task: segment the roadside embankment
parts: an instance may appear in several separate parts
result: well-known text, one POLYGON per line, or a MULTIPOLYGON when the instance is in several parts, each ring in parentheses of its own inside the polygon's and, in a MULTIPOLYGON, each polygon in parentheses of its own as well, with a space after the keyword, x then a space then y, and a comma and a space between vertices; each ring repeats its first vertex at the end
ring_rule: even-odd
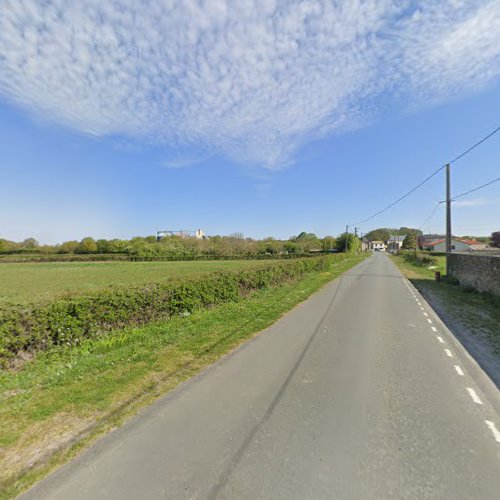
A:
POLYGON ((452 282, 434 280, 434 270, 444 270, 444 257, 438 257, 439 261, 426 266, 418 262, 413 262, 398 255, 391 257, 409 280, 413 283, 426 298, 441 318, 498 387, 500 387, 500 298, 488 293, 480 293, 471 288, 464 288, 452 282))

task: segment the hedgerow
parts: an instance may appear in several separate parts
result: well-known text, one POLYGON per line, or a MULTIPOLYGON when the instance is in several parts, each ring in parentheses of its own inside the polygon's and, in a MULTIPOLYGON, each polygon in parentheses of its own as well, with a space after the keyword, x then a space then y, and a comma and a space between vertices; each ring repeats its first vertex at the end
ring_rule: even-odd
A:
POLYGON ((270 259, 277 260, 284 260, 310 258, 314 257, 314 254, 308 253, 303 254, 297 253, 286 254, 288 253, 278 254, 265 253, 259 254, 234 254, 222 255, 206 254, 168 253, 164 255, 156 255, 148 256, 144 255, 114 254, 8 254, 0 255, 0 264, 5 263, 44 262, 106 262, 110 261, 129 262, 195 261, 236 260, 266 260, 270 259))
POLYGON ((58 299, 50 303, 25 305, 15 304, 0 306, 0 366, 8 366, 9 360, 24 352, 34 352, 62 345, 78 345, 81 341, 113 329, 141 324, 179 314, 188 314, 197 309, 209 307, 221 303, 235 301, 254 290, 280 285, 313 272, 328 271, 334 264, 350 257, 344 253, 332 256, 302 259, 277 263, 259 269, 236 272, 217 272, 164 283, 157 283, 125 288, 109 288, 69 298, 58 299))

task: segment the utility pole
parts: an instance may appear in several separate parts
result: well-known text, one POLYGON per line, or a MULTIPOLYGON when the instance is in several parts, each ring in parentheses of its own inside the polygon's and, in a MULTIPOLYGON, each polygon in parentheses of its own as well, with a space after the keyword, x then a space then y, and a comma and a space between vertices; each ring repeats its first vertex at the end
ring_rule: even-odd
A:
POLYGON ((446 167, 446 275, 449 276, 450 265, 451 243, 452 232, 451 229, 451 200, 450 177, 450 164, 447 164, 446 167))
POLYGON ((355 227, 354 229, 354 233, 357 238, 358 232, 358 228, 355 227))
POLYGON ((348 250, 348 233, 349 227, 350 226, 346 225, 346 229, 345 246, 345 252, 349 251, 348 250))

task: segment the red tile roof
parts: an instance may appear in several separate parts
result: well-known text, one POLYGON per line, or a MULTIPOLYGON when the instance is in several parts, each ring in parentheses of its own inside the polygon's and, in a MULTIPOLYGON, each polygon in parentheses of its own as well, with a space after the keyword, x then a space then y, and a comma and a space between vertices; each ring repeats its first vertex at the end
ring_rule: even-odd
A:
MULTIPOLYGON (((453 238, 451 239, 457 241, 470 245, 475 245, 479 243, 478 241, 459 238, 453 238)), ((446 241, 446 239, 441 239, 422 245, 428 247, 437 245, 446 241)))

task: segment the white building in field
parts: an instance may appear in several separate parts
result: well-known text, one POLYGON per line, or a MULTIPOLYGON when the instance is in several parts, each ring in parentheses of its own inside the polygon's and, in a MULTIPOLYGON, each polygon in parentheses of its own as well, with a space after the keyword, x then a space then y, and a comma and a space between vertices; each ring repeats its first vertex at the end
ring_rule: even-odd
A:
POLYGON ((369 250, 373 252, 378 251, 386 251, 387 246, 386 246, 385 242, 376 240, 369 242, 369 250))

